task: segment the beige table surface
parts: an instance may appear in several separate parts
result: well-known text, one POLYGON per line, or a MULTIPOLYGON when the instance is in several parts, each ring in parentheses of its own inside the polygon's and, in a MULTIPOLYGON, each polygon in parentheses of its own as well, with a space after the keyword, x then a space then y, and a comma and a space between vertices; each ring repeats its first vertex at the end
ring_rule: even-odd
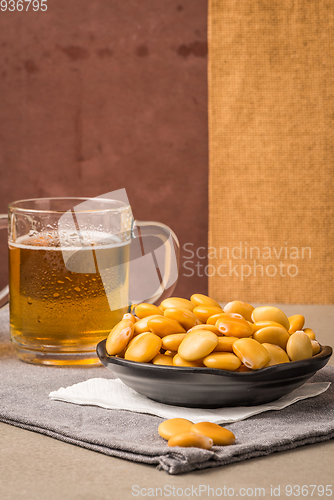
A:
MULTIPOLYGON (((334 492, 334 440, 319 444, 305 446, 291 451, 278 453, 262 458, 255 458, 227 466, 174 476, 156 470, 154 466, 139 464, 107 456, 56 440, 43 435, 0 423, 0 500, 33 499, 55 500, 59 499, 104 500, 117 499, 124 500, 138 498, 320 498, 316 490, 311 497, 311 487, 308 495, 298 495, 297 486, 294 491, 295 495, 288 496, 285 491, 285 485, 325 485, 331 485, 334 492)), ((304 314, 307 319, 307 325, 316 331, 317 337, 322 344, 334 345, 334 306, 285 306, 281 308, 289 315, 296 313, 304 314)), ((325 494, 321 498, 334 498, 333 494, 329 496, 325 494)), ((333 357, 329 363, 334 366, 333 357)))

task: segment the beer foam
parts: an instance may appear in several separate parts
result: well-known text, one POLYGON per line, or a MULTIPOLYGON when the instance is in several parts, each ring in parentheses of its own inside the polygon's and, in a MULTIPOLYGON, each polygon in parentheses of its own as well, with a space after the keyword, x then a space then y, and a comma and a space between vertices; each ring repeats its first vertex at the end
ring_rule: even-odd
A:
MULTIPOLYGON (((86 230, 74 233, 64 231, 59 235, 58 231, 39 232, 33 231, 29 234, 18 237, 15 242, 9 240, 9 246, 22 249, 29 249, 53 251, 58 251, 63 250, 70 251, 74 251, 86 249, 89 250, 110 249, 127 245, 131 242, 129 237, 124 241, 117 235, 95 230, 91 231, 86 230)), ((125 237, 129 231, 122 233, 125 237)))

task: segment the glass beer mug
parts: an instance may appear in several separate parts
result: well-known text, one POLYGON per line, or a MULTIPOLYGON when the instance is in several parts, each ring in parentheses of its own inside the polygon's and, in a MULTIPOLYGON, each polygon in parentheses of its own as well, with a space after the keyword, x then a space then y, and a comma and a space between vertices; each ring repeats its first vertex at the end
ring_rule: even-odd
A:
MULTIPOLYGON (((154 303, 167 297, 173 292, 177 279, 179 242, 171 229, 160 223, 135 221, 123 189, 119 198, 100 197, 90 199, 72 198, 47 198, 18 201, 10 204, 8 210, 10 335, 20 359, 32 363, 56 365, 89 365, 100 364, 95 351, 97 343, 107 337, 114 325, 122 319, 123 314, 130 310, 131 304, 146 301, 154 303)), ((7 216, 0 217, 1 227, 7 227, 7 216)))

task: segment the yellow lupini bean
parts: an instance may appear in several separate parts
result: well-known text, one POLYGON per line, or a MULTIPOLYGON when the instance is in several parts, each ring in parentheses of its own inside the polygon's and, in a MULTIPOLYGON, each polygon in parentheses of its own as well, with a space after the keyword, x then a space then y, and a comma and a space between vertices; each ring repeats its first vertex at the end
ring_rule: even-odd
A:
POLYGON ((266 327, 278 327, 282 328, 282 325, 279 323, 272 321, 258 321, 260 322, 254 323, 253 322, 252 327, 253 333, 254 333, 259 330, 266 327))
POLYGON ((268 366, 271 366, 288 362, 290 362, 290 360, 286 352, 282 348, 277 345, 276 345, 269 343, 262 343, 262 345, 268 352, 271 358, 270 363, 269 361, 268 366))
POLYGON ((288 318, 290 325, 289 332, 290 334, 295 332, 298 331, 302 330, 303 326, 304 326, 305 320, 304 316, 300 314, 295 315, 291 316, 288 318))
POLYGON ((211 298, 205 295, 201 294, 193 294, 190 298, 191 302, 193 302, 194 306, 210 306, 222 308, 218 302, 211 298))
POLYGON ((196 306, 193 311, 193 312, 199 320, 204 322, 204 323, 208 320, 211 315, 223 313, 223 311, 221 307, 207 306, 196 306))
POLYGON ((177 353, 177 351, 166 350, 164 354, 167 356, 169 356, 173 358, 177 353))
POLYGON ((189 330, 188 329, 188 333, 199 329, 204 330, 212 331, 214 333, 218 336, 220 336, 222 335, 218 330, 215 325, 203 324, 199 325, 196 325, 189 330))
POLYGON ((184 333, 186 331, 178 321, 162 316, 156 316, 151 319, 147 322, 148 329, 157 335, 161 337, 172 334, 179 333, 184 333))
POLYGON ((222 427, 217 424, 209 422, 199 422, 201 423, 194 424, 190 427, 190 431, 197 434, 206 436, 212 439, 214 445, 224 446, 233 444, 235 441, 235 436, 232 432, 227 429, 222 427))
POLYGON ((191 311, 193 310, 195 306, 194 305, 191 301, 183 298, 173 297, 171 297, 166 299, 161 302, 160 307, 164 310, 170 308, 177 308, 188 309, 191 311))
POLYGON ((185 432, 177 435, 175 435, 168 440, 168 446, 172 447, 176 446, 183 447, 194 447, 201 448, 209 450, 213 444, 213 440, 209 437, 189 432, 185 432))
POLYGON ((178 334, 174 334, 168 335, 162 338, 162 347, 167 350, 170 351, 177 351, 183 339, 186 337, 187 333, 180 333, 178 334))
POLYGON ((210 354, 203 359, 203 363, 206 367, 211 368, 221 369, 231 371, 235 371, 240 367, 241 363, 240 359, 234 354, 230 352, 215 352, 210 354))
POLYGON ((162 344, 161 338, 151 332, 144 332, 133 338, 130 343, 125 353, 124 358, 127 360, 145 363, 151 361, 159 352, 161 348, 162 344))
POLYGON ((226 313, 220 313, 218 314, 214 314, 207 319, 206 324, 211 325, 215 325, 218 319, 222 318, 223 317, 230 316, 226 313))
POLYGON ((112 329, 107 339, 106 344, 106 350, 109 355, 113 355, 120 354, 126 347, 133 336, 134 330, 134 324, 129 320, 122 320, 112 329))
POLYGON ((122 318, 122 320, 129 320, 134 324, 135 324, 137 320, 135 316, 133 314, 129 313, 125 313, 122 318))
POLYGON ((239 368, 235 371, 238 372, 247 372, 252 371, 252 369, 247 367, 243 364, 241 364, 239 368))
POLYGON ((305 328, 302 330, 310 339, 311 340, 316 340, 316 337, 314 331, 310 328, 305 328))
POLYGON ((164 310, 164 317, 178 321, 186 330, 188 330, 194 326, 199 324, 199 321, 197 317, 189 309, 175 308, 169 308, 164 310))
POLYGON ((187 361, 194 361, 203 358, 212 352, 218 343, 218 337, 213 333, 209 331, 205 330, 197 330, 187 334, 187 335, 182 341, 179 347, 178 352, 181 357, 187 361))
POLYGON ((152 359, 152 363, 156 365, 173 366, 173 361, 172 357, 169 356, 164 354, 159 353, 152 359))
POLYGON ((163 316, 159 315, 151 315, 153 316, 148 316, 141 319, 136 322, 134 326, 134 334, 137 335, 149 331, 150 329, 148 326, 148 321, 155 318, 160 318, 163 316))
POLYGON ((126 351, 127 346, 126 348, 125 348, 119 353, 115 355, 115 357, 120 358, 124 358, 124 355, 126 351))
POLYGON ((286 328, 286 330, 289 330, 290 324, 288 319, 284 312, 277 308, 273 306, 261 306, 254 309, 252 313, 252 320, 255 324, 260 321, 272 321, 276 322, 280 324, 286 328))
POLYGON ((291 334, 286 347, 286 351, 291 361, 296 361, 311 358, 313 354, 312 346, 310 338, 302 331, 298 331, 291 334))
POLYGON ((223 308, 224 312, 229 313, 237 313, 244 317, 246 320, 251 322, 251 316, 254 309, 255 308, 251 305, 245 302, 239 301, 233 301, 231 302, 230 302, 223 308))
POLYGON ((218 338, 218 343, 214 350, 211 352, 233 352, 233 344, 237 339, 238 341, 238 337, 234 337, 222 336, 218 338))
POLYGON ((264 328, 260 329, 253 333, 253 338, 259 342, 263 344, 264 343, 268 343, 277 345, 283 349, 285 349, 287 343, 290 336, 287 330, 283 327, 268 326, 264 328))
POLYGON ((163 315, 163 314, 160 309, 156 306, 152 304, 146 303, 140 303, 142 304, 138 304, 135 308, 135 313, 137 317, 141 319, 147 317, 147 316, 158 315, 163 315))
POLYGON ((174 366, 183 367, 203 367, 204 365, 202 359, 200 359, 192 361, 188 361, 184 359, 177 353, 173 358, 173 364, 174 366))
POLYGON ((319 343, 315 340, 311 340, 312 349, 313 353, 313 355, 315 355, 319 353, 321 348, 319 343))
POLYGON ((270 361, 270 356, 267 350, 260 343, 253 339, 249 338, 241 338, 234 342, 233 347, 233 351, 239 358, 245 366, 254 370, 260 369, 267 365, 270 361))
POLYGON ((253 332, 251 324, 241 316, 237 317, 229 315, 230 316, 222 317, 216 321, 216 325, 215 325, 222 334, 226 336, 231 336, 241 338, 246 337, 250 337, 253 332))
POLYGON ((191 421, 181 418, 174 418, 163 421, 159 426, 158 431, 159 434, 163 439, 168 440, 175 435, 180 434, 184 432, 188 432, 192 425, 195 425, 191 421))

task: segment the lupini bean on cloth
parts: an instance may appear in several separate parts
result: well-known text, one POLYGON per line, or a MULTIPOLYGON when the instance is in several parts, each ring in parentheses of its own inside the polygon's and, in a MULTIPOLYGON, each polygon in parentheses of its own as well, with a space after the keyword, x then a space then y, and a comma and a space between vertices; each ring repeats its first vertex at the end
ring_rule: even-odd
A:
POLYGON ((189 432, 191 427, 194 425, 191 421, 181 418, 172 418, 174 419, 169 419, 162 422, 158 427, 158 431, 160 435, 163 439, 168 440, 175 435, 180 434, 184 432, 189 432))
POLYGON ((176 446, 183 447, 193 447, 205 449, 209 450, 213 444, 213 440, 209 437, 189 432, 184 433, 175 435, 168 440, 168 446, 172 447, 176 446))
POLYGON ((213 444, 216 445, 224 446, 233 444, 235 441, 235 436, 232 432, 225 428, 224 428, 217 424, 209 422, 201 422, 196 424, 195 424, 190 427, 190 432, 196 433, 201 435, 205 435, 213 440, 213 444))
POLYGON ((262 306, 255 308, 247 302, 235 300, 226 304, 224 308, 212 298, 202 294, 193 294, 189 300, 181 297, 171 297, 165 300, 158 306, 147 303, 138 304, 132 308, 132 313, 126 313, 121 321, 111 330, 106 343, 106 349, 109 356, 116 356, 131 361, 174 367, 208 368, 231 371, 246 371, 257 370, 278 364, 291 362, 309 358, 318 354, 322 349, 312 328, 304 327, 305 319, 303 315, 297 313, 288 318, 281 309, 271 306, 262 306))
POLYGON ((159 435, 168 441, 168 446, 174 446, 198 448, 202 448, 209 450, 213 445, 220 446, 227 446, 233 444, 235 441, 235 435, 227 429, 211 422, 200 422, 196 424, 183 418, 172 418, 161 423, 158 428, 159 435))
POLYGON ((200 422, 196 424, 184 418, 174 418, 164 421, 159 425, 158 430, 159 435, 164 439, 168 441, 168 446, 191 447, 195 447, 209 449, 214 445, 219 446, 225 446, 232 445, 235 441, 235 435, 227 429, 217 424, 209 422, 200 422))

